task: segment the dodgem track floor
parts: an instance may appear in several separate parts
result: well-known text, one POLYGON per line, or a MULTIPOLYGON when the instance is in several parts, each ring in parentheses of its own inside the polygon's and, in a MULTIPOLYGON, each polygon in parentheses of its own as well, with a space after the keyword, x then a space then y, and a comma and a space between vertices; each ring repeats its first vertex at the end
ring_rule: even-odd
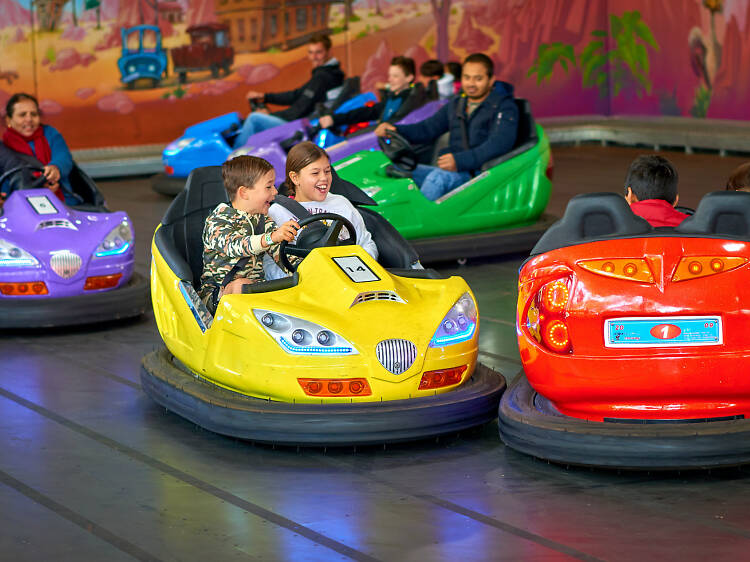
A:
MULTIPOLYGON (((339 449, 272 447, 221 437, 164 410, 144 395, 139 380, 140 358, 160 345, 152 313, 132 321, 64 330, 16 331, 0 333, 0 543, 3 560, 408 560, 743 560, 750 547, 750 467, 694 472, 623 472, 570 468, 534 460, 501 444, 496 422, 461 434, 412 443, 339 449)), ((514 323, 518 270, 524 255, 502 259, 443 264, 439 271, 463 275, 477 296, 481 318, 480 360, 513 381, 520 368, 514 323)), ((569 197, 584 191, 620 191, 629 161, 645 150, 586 146, 555 149, 555 188, 548 212, 560 216, 569 197)), ((136 225, 138 272, 148 273, 150 237, 170 200, 153 193, 146 178, 100 182, 110 207, 126 209, 136 225)), ((680 172, 680 204, 694 207, 704 192, 719 188, 741 159, 702 154, 666 153, 680 172)))

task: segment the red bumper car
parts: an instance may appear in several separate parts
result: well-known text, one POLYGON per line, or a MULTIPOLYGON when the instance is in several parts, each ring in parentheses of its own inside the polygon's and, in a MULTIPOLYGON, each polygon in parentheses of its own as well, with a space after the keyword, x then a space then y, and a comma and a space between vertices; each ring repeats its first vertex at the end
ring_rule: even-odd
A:
POLYGON ((631 212, 622 196, 611 193, 579 195, 571 200, 562 219, 545 233, 520 271, 517 328, 523 371, 502 397, 499 412, 501 437, 510 447, 556 463, 638 469, 679 469, 734 465, 750 462, 750 306, 745 302, 750 284, 750 192, 718 192, 705 195, 694 215, 675 228, 654 228, 631 212))

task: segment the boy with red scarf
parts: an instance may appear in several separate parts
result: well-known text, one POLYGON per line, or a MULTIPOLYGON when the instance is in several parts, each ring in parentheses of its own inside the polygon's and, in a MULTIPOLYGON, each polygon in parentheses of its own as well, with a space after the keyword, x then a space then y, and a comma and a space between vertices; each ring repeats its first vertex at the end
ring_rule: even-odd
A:
MULTIPOLYGON (((12 95, 6 105, 6 122, 7 128, 2 137, 3 144, 19 155, 22 160, 30 163, 37 160, 44 172, 36 172, 46 177, 46 186, 68 205, 80 203, 80 198, 73 192, 68 178, 73 166, 72 156, 61 134, 51 126, 41 124, 41 113, 36 99, 29 94, 19 93, 12 95)), ((8 185, 0 186, 3 196, 7 195, 8 185)))

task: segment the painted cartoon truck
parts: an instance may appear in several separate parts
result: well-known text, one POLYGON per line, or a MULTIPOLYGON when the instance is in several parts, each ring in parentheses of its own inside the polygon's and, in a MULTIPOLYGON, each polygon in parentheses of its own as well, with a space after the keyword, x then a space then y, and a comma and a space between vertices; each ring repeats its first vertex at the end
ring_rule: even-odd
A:
POLYGON ((222 23, 208 23, 189 27, 186 31, 190 35, 191 43, 186 45, 170 49, 173 65, 173 71, 178 77, 179 83, 184 84, 187 80, 187 72, 210 70, 212 78, 218 78, 220 69, 227 76, 234 61, 234 49, 229 43, 229 29, 227 25, 222 23))
POLYGON ((122 51, 117 63, 121 76, 121 81, 129 89, 133 89, 137 82, 148 82, 151 88, 157 88, 167 73, 167 55, 162 46, 162 38, 160 29, 152 25, 138 25, 130 28, 121 28, 122 51))

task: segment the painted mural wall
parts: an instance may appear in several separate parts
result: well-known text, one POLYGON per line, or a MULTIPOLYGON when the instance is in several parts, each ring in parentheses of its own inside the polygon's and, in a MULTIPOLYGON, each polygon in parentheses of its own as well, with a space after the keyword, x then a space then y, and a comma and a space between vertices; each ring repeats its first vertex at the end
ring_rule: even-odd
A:
POLYGON ((40 100, 46 121, 61 130, 72 148, 164 143, 177 137, 189 124, 231 111, 248 112, 247 90, 283 91, 301 84, 310 75, 304 45, 311 33, 329 31, 334 41, 333 52, 349 75, 361 75, 364 90, 383 80, 390 58, 398 53, 412 56, 418 64, 429 58, 458 62, 471 52, 483 51, 495 61, 497 77, 515 84, 517 95, 529 99, 537 117, 580 115, 659 115, 750 120, 750 0, 306 0, 33 0, 0 0, 0 105, 3 109, 10 94, 19 91, 34 93, 40 100))

